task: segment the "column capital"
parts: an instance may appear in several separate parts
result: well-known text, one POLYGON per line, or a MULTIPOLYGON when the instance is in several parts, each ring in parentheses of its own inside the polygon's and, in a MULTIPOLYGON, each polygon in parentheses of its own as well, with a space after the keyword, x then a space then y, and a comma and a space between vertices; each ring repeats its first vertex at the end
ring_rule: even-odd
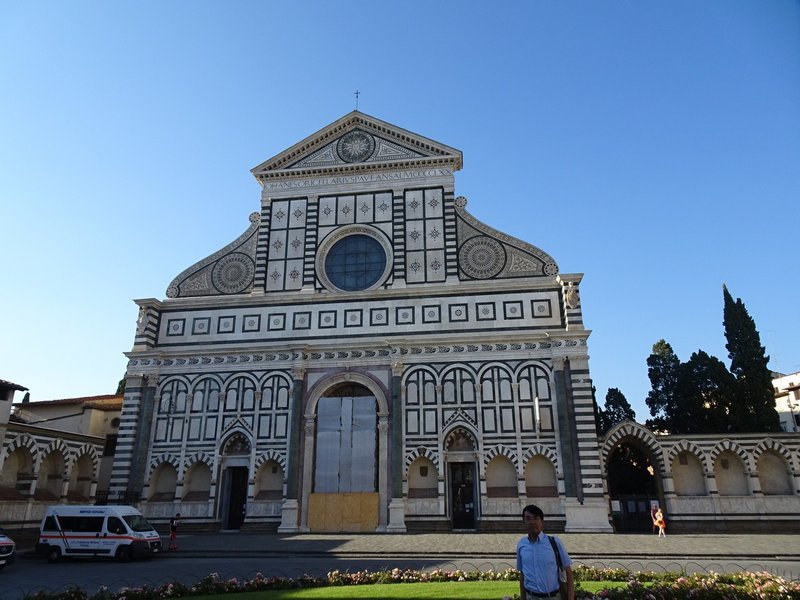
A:
POLYGON ((298 380, 303 380, 306 370, 306 365, 303 363, 296 363, 292 365, 292 375, 293 379, 298 380))
POLYGON ((314 416, 305 416, 304 426, 305 434, 308 435, 312 435, 314 432, 316 417, 314 416))
POLYGON ((402 376, 405 368, 405 364, 401 361, 397 361, 392 364, 392 374, 397 377, 402 376))

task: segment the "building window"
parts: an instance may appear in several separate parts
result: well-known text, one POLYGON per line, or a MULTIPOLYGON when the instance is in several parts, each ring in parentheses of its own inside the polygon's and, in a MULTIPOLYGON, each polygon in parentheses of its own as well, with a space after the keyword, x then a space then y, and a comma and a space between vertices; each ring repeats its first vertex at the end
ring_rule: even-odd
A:
POLYGON ((330 281, 341 290, 350 291, 358 291, 368 289, 377 283, 383 275, 387 264, 387 256, 381 244, 375 238, 365 235, 359 234, 348 236, 338 241, 332 246, 325 259, 325 271, 330 281))
POLYGON ((108 434, 106 437, 103 454, 103 456, 114 456, 117 444, 117 434, 108 434))

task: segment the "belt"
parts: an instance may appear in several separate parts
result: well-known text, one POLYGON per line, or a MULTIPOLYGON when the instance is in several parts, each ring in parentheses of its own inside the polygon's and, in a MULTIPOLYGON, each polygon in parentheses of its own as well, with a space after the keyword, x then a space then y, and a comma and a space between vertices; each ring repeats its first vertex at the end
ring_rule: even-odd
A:
POLYGON ((559 593, 559 588, 551 592, 546 593, 542 593, 531 591, 526 588, 525 590, 526 594, 539 598, 547 598, 556 597, 559 593))

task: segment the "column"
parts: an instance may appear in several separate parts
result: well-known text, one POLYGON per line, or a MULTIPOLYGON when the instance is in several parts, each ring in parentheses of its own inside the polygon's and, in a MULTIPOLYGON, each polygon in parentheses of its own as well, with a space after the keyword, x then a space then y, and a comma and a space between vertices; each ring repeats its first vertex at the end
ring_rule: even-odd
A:
POLYGON ((391 413, 390 425, 391 429, 390 435, 391 441, 391 463, 390 467, 391 477, 391 500, 389 506, 389 522, 387 532, 405 532, 405 507, 403 497, 403 482, 404 450, 402 426, 402 391, 401 380, 404 369, 403 363, 398 361, 392 364, 391 413))
POLYGON ((582 501, 582 490, 579 485, 580 474, 578 460, 576 438, 573 432, 574 414, 568 386, 568 360, 563 357, 556 357, 554 361, 555 401, 557 412, 557 428, 564 480, 565 494, 568 498, 575 498, 582 501))
POLYGON ((304 455, 310 459, 303 462, 302 477, 302 501, 301 505, 299 531, 305 532, 309 531, 308 520, 308 499, 313 487, 313 461, 309 458, 314 456, 315 446, 315 438, 316 414, 304 415, 304 455))
POLYGON ((155 391, 158 378, 154 375, 135 374, 127 376, 125 396, 122 411, 117 448, 114 458, 110 483, 109 502, 130 502, 138 501, 143 488, 144 472, 148 455, 155 391))
POLYGON ((298 363, 292 367, 293 384, 292 397, 292 406, 286 466, 287 464, 287 492, 282 506, 281 523, 278 529, 279 532, 298 532, 299 488, 299 479, 301 459, 300 449, 301 429, 303 410, 303 386, 305 374, 305 365, 298 363))
POLYGON ((150 447, 151 431, 153 423, 153 416, 155 401, 155 393, 158 382, 158 375, 146 375, 143 380, 144 385, 138 419, 138 425, 131 454, 132 465, 130 477, 126 491, 126 501, 132 504, 140 502, 150 447))
MULTIPOLYGON (((564 472, 565 496, 565 532, 606 532, 611 533, 613 529, 609 521, 609 510, 607 498, 603 494, 593 492, 585 493, 584 486, 593 482, 585 482, 582 467, 587 463, 591 472, 593 466, 599 471, 599 456, 594 459, 595 465, 591 465, 592 459, 591 455, 581 455, 580 438, 576 415, 579 393, 573 389, 573 373, 569 358, 555 359, 556 402, 558 413, 558 429, 564 472)), ((584 431, 580 432, 590 441, 594 440, 594 448, 597 447, 596 436, 591 419, 583 425, 584 431)), ((579 390, 583 394, 582 403, 583 411, 591 411, 590 394, 583 390, 579 390)), ((602 489, 602 480, 597 477, 598 490, 602 489)), ((582 357, 576 357, 579 372, 582 357)))
POLYGON ((379 522, 376 532, 387 532, 388 515, 387 512, 389 492, 389 464, 390 444, 389 427, 390 429, 389 417, 389 413, 380 411, 377 415, 378 419, 378 481, 379 509, 379 522))

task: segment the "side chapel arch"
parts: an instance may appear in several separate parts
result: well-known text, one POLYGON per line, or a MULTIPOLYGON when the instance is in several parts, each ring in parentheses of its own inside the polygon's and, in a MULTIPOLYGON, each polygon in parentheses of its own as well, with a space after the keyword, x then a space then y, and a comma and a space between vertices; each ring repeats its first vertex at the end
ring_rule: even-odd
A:
POLYGON ((652 433, 640 424, 629 421, 617 425, 608 431, 601 448, 601 458, 603 471, 606 475, 614 525, 617 531, 651 531, 651 503, 655 502, 664 507, 663 480, 668 475, 664 460, 663 451, 652 433))

